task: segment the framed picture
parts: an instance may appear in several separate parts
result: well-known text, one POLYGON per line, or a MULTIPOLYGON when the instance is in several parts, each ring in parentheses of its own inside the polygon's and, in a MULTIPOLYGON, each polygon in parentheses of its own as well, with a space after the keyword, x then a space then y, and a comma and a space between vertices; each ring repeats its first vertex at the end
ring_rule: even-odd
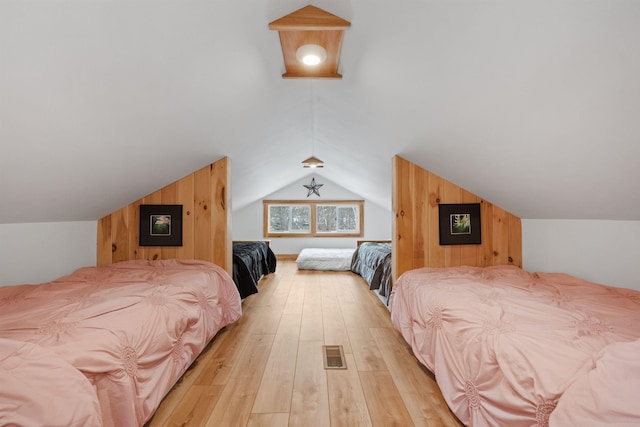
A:
POLYGON ((140 227, 139 246, 182 246, 182 205, 140 205, 140 227))
POLYGON ((480 203, 472 203, 468 204, 439 204, 439 223, 440 245, 458 245, 481 244, 481 232, 480 203))

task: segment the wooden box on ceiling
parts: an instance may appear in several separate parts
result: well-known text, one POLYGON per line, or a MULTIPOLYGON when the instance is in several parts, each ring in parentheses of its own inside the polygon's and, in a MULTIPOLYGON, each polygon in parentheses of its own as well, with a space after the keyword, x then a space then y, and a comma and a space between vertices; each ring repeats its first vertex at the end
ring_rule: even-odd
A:
POLYGON ((284 58, 286 72, 281 77, 286 78, 328 78, 341 79, 342 75, 338 73, 338 68, 343 37, 345 28, 350 27, 350 22, 314 6, 309 5, 274 21, 269 24, 269 29, 278 31, 284 58), (326 51, 326 60, 318 65, 309 66, 297 61, 296 52, 302 45, 321 45, 326 51))

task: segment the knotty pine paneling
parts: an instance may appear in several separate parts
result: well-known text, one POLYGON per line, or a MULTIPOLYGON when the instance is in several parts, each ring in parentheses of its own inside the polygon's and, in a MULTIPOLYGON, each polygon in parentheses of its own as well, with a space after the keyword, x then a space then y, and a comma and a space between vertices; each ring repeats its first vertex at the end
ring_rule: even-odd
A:
POLYGON ((223 158, 116 211, 99 220, 97 242, 97 266, 106 266, 115 262, 136 259, 202 259, 219 265, 231 274, 232 270, 230 212, 230 159, 223 158), (139 208, 140 204, 183 204, 183 247, 167 247, 139 246, 139 208))
POLYGON ((423 267, 450 267, 463 265, 484 266, 511 264, 522 267, 522 249, 521 222, 519 218, 460 187, 396 155, 393 160, 393 194, 392 199, 394 215, 393 234, 393 252, 392 263, 394 280, 407 270, 423 267), (439 245, 439 222, 438 207, 439 203, 481 203, 482 245, 439 245))

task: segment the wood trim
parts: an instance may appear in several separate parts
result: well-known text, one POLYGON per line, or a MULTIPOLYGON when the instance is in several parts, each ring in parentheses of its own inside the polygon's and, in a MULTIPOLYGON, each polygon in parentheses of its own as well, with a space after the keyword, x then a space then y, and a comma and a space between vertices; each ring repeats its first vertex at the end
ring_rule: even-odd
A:
POLYGON ((263 204, 299 204, 303 205, 308 204, 357 204, 364 203, 364 200, 360 199, 348 200, 302 200, 294 200, 290 199, 286 200, 282 199, 267 200, 263 200, 263 204))
POLYGON ((276 259, 279 261, 294 261, 297 259, 298 255, 299 254, 276 254, 276 259))
POLYGON ((302 200, 263 200, 263 237, 282 238, 338 238, 361 237, 364 235, 364 200, 316 200, 312 201, 302 200), (314 231, 316 228, 316 205, 339 205, 341 204, 346 205, 359 205, 359 216, 360 230, 356 233, 319 233, 314 231), (288 205, 306 205, 310 206, 310 233, 275 233, 269 232, 268 205, 279 205, 277 204, 288 205))
POLYGON ((314 6, 308 5, 291 13, 273 21, 269 25, 269 29, 280 31, 295 31, 318 30, 343 30, 351 26, 350 22, 343 19, 324 10, 314 6))

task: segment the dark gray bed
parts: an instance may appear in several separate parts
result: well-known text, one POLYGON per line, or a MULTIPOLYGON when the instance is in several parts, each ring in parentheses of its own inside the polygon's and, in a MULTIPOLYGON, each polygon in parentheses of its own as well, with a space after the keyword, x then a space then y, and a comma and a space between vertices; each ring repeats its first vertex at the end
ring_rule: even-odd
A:
POLYGON ((376 291, 384 302, 388 305, 388 301, 392 286, 391 279, 391 242, 369 242, 365 241, 360 243, 353 255, 351 265, 351 271, 362 276, 369 285, 371 290, 376 291))
POLYGON ((233 241, 233 279, 237 287, 241 297, 243 299, 250 295, 258 292, 258 282, 262 276, 275 272, 276 268, 276 256, 265 241, 233 241))

